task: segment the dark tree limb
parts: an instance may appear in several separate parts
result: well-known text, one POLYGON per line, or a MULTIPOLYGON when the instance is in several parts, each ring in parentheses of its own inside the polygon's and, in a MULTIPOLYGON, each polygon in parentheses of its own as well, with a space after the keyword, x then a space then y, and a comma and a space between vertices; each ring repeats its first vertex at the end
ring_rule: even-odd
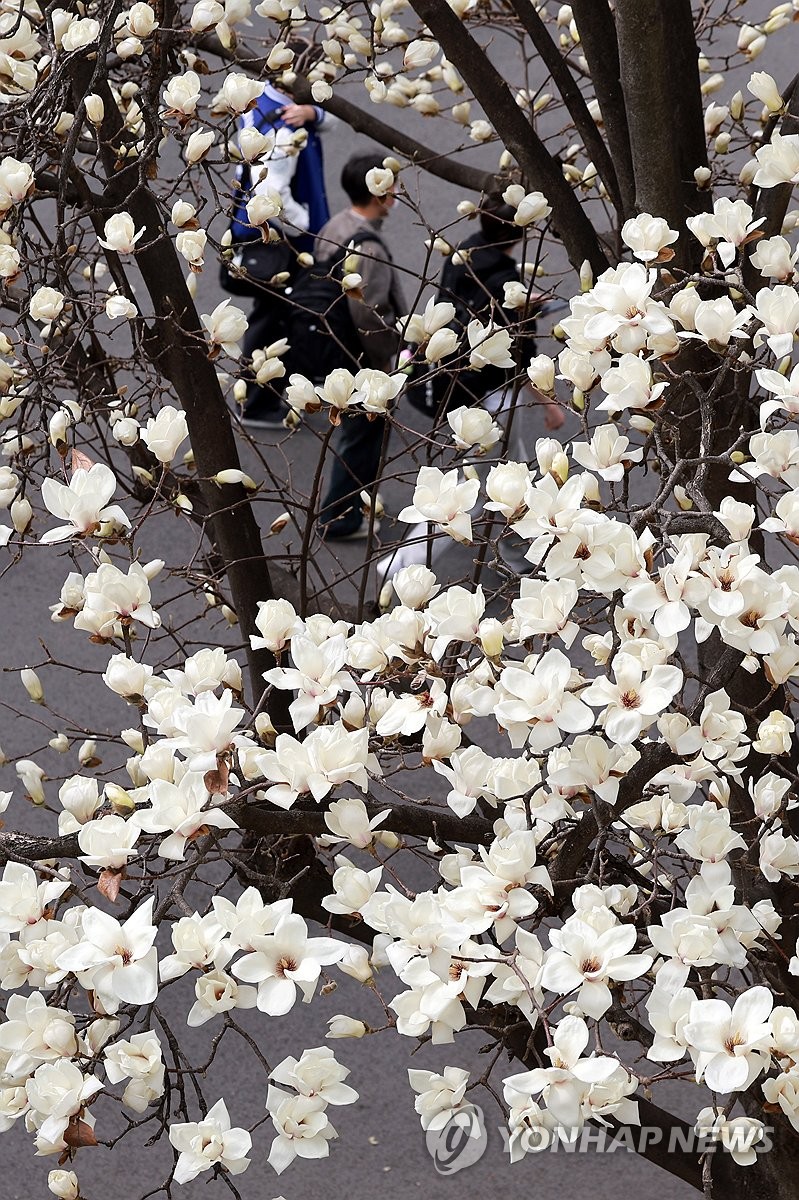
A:
POLYGON ((591 80, 600 109, 620 192, 623 218, 633 215, 635 200, 635 183, 625 101, 621 83, 618 44, 612 15, 606 0, 573 0, 572 10, 580 35, 580 44, 588 64, 591 80))
POLYGON ((449 60, 455 63, 474 96, 531 185, 543 192, 552 208, 553 224, 566 249, 570 261, 577 270, 586 260, 597 275, 609 266, 601 242, 576 194, 564 177, 559 162, 550 154, 513 98, 506 82, 487 54, 448 5, 440 0, 411 0, 413 8, 435 37, 449 60))
MULTIPOLYGON (((147 231, 137 249, 137 264, 152 302, 155 320, 144 343, 146 352, 173 387, 184 410, 197 469, 199 486, 205 499, 212 539, 224 562, 234 606, 246 645, 253 703, 257 703, 263 691, 263 674, 275 664, 269 651, 250 649, 250 635, 256 632, 257 602, 271 598, 274 593, 257 522, 245 488, 241 484, 219 486, 211 480, 222 469, 239 469, 240 461, 230 416, 208 349, 202 326, 173 243, 165 231, 158 204, 135 168, 118 169, 114 147, 124 135, 123 124, 108 83, 95 85, 104 100, 105 113, 98 147, 107 179, 105 200, 110 206, 126 207, 137 225, 147 231)), ((276 728, 290 727, 286 695, 275 695, 271 715, 276 728)), ((92 79, 85 64, 75 74, 75 103, 79 105, 92 79)))
POLYGON ((625 206, 613 160, 568 64, 550 35, 539 13, 528 0, 509 0, 516 15, 527 33, 559 92, 589 155, 606 187, 612 202, 620 217, 624 220, 625 206))

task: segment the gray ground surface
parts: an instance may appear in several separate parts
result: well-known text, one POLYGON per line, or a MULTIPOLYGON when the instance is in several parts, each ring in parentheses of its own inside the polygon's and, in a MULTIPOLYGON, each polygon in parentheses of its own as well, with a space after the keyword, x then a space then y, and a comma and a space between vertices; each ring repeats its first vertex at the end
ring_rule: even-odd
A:
MULTIPOLYGON (((482 1070, 479 1033, 458 1038, 454 1047, 424 1048, 411 1059, 414 1042, 392 1035, 336 1044, 336 1053, 352 1070, 351 1082, 361 1094, 358 1104, 331 1114, 340 1137, 326 1162, 296 1163, 279 1179, 265 1161, 272 1130, 256 1135, 252 1166, 237 1182, 243 1200, 319 1200, 330 1195, 379 1196, 384 1200, 406 1200, 440 1194, 459 1200, 481 1200, 493 1190, 509 1197, 561 1200, 565 1196, 589 1195, 593 1200, 616 1200, 621 1192, 653 1193, 666 1200, 681 1200, 697 1193, 642 1160, 626 1153, 574 1156, 546 1153, 510 1168, 502 1152, 498 1112, 487 1110, 489 1147, 481 1162, 447 1179, 437 1176, 425 1148, 406 1075, 409 1064, 432 1069, 448 1063, 482 1070)), ((0 579, 4 665, 19 666, 42 659, 38 639, 43 632, 53 656, 80 662, 85 672, 101 670, 106 659, 66 625, 51 625, 47 615, 69 565, 50 548, 33 549, 25 554, 24 565, 0 579)), ((326 1020, 333 1013, 346 1012, 380 1024, 380 1007, 363 991, 345 981, 335 993, 278 1020, 248 1013, 245 1023, 273 1063, 308 1046, 323 1044, 326 1020)), ((162 1180, 169 1153, 162 1145, 148 1149, 132 1138, 122 1142, 112 1156, 99 1149, 81 1152, 77 1163, 86 1200, 135 1200, 162 1180)), ((209 1076, 209 1099, 225 1096, 235 1124, 250 1125, 264 1112, 265 1084, 244 1044, 232 1045, 209 1076)), ((91 678, 65 672, 48 675, 48 689, 70 730, 73 721, 100 729, 117 729, 131 720, 123 705, 115 709, 107 691, 93 687, 91 678)), ((54 1161, 34 1158, 29 1136, 19 1127, 0 1139, 0 1200, 24 1200, 45 1194, 45 1178, 54 1161)), ((10 674, 3 683, 3 699, 12 705, 0 707, 0 742, 9 754, 34 750, 30 711, 16 677, 10 674), (12 708, 19 703, 25 718, 15 717, 12 708)), ((424 233, 409 206, 395 212, 386 231, 399 259, 413 271, 422 264, 424 233)), ((419 180, 419 203, 433 226, 450 222, 460 195, 450 186, 425 178, 419 180)), ((365 142, 344 128, 332 135, 326 145, 331 202, 334 208, 343 200, 336 181, 341 162, 365 142)), ((307 431, 269 454, 272 462, 284 461, 297 476, 313 471, 317 442, 307 431)), ((773 72, 782 85, 793 73, 798 34, 788 29, 756 65, 773 72)), ((148 545, 151 556, 162 553, 171 562, 187 561, 195 547, 181 523, 168 527, 168 545, 148 545)), ((410 127, 445 151, 447 134, 437 124, 390 110, 377 110, 382 117, 410 122, 410 127)), ((191 987, 185 979, 170 989, 167 1009, 178 1020, 191 1004, 191 987)), ((206 1185, 207 1176, 176 1191, 188 1200, 228 1194, 221 1183, 206 1185)), ((212 1024, 186 1038, 187 1052, 196 1063, 205 1060, 212 1024)), ((208 271, 201 284, 202 312, 218 301, 213 271, 208 271)), ((686 1085, 679 1089, 687 1116, 700 1108, 699 1094, 686 1085)), ((397 483, 386 488, 391 511, 408 502, 403 488, 397 483)), ((339 553, 341 565, 357 565, 359 548, 344 547, 339 553)), ((764 18, 771 5, 765 0, 757 0, 748 19, 764 18)), ((0 771, 0 788, 14 786, 13 772, 0 771)), ((491 166, 496 151, 474 152, 491 166)), ((324 573, 339 569, 329 560, 319 562, 324 573)), ((40 815, 27 810, 32 829, 40 815)), ((19 807, 8 813, 16 823, 19 807)), ((272 512, 263 507, 264 525, 272 512)), ((461 573, 453 555, 452 572, 461 573)))

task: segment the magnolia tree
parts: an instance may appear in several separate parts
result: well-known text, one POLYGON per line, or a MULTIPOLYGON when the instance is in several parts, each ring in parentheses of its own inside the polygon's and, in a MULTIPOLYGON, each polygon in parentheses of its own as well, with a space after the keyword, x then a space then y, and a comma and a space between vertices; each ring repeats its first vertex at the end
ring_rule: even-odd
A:
MULTIPOLYGON (((57 1196, 78 1198, 84 1160, 137 1130, 171 1145, 168 1173, 141 1186, 171 1196, 206 1171, 238 1197, 251 1155, 290 1172, 293 1159, 327 1156, 338 1107, 358 1098, 328 1043, 270 1061, 269 1025, 349 977, 363 986, 356 1012, 330 1015, 328 1038, 365 1038, 364 1073, 377 1035, 445 1046, 445 1071, 410 1070, 408 1096, 427 1131, 468 1122, 478 1102, 505 1124, 513 1163, 588 1126, 661 1133, 634 1142, 641 1153, 709 1196, 789 1197, 799 1157, 799 1047, 797 917, 799 768, 793 711, 799 624, 799 368, 791 362, 799 322, 792 186, 799 178, 799 86, 748 67, 771 39, 790 39, 797 1, 746 17, 755 4, 577 0, 568 8, 517 0, 378 0, 304 11, 276 0, 137 3, 0 4, 0 247, 3 572, 23 593, 26 565, 47 555, 52 619, 69 627, 71 656, 44 655, 20 674, 37 714, 26 749, 14 747, 0 841, 0 1130, 24 1130, 57 1196), (338 371, 319 388, 298 374, 285 381, 291 409, 281 456, 250 441, 242 471, 237 354, 247 317, 228 300, 203 312, 201 274, 223 253, 237 160, 269 172, 270 136, 235 132, 270 76, 387 147, 370 185, 413 207, 419 169, 458 185, 461 217, 499 188, 524 235, 520 278, 491 319, 474 319, 461 346, 449 303, 424 302, 424 288, 458 236, 427 222, 431 245, 394 373, 338 371), (373 493, 364 497, 372 529, 355 605, 342 612, 322 575, 315 530, 324 455, 308 489, 285 472, 300 425, 327 450, 336 425, 365 410, 401 447, 385 470, 410 479, 400 523, 424 524, 425 559, 386 578, 373 493), (458 409, 416 436, 401 402, 409 362, 437 372, 519 367, 511 410, 458 409), (262 1074, 264 1114, 250 1126, 204 1079, 210 1062, 245 1048, 262 1074), (569 299, 558 356, 514 357, 534 292, 569 299), (541 439, 521 461, 510 457, 514 421, 544 399, 570 412, 570 439, 541 439), (77 706, 93 685, 131 715, 103 739, 77 706), (399 129, 386 105, 428 116, 446 155, 399 129), (479 1027, 494 1048, 479 1076, 458 1065, 466 1031, 479 1027), (465 544, 471 577, 454 582, 429 566, 452 543, 465 544), (208 1051, 195 1067, 170 1004, 176 992, 208 1051), (682 1080, 688 1122, 663 1108, 661 1084, 682 1080), (64 718, 56 690, 70 665, 84 675, 64 718), (193 552, 169 562, 176 517, 193 552), (476 143, 489 144, 489 173, 464 160, 476 143), (498 66, 499 45, 513 45, 518 78, 498 66), (279 548, 264 555, 261 526, 279 548)), ((282 379, 286 344, 271 344, 251 364, 263 381, 282 379)), ((254 229, 280 213, 278 196, 249 213, 254 229)))

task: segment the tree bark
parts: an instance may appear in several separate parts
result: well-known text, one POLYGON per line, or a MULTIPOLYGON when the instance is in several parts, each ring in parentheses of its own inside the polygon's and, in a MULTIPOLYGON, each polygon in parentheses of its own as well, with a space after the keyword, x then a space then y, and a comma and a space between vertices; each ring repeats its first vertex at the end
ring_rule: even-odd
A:
POLYGON ((702 251, 685 227, 686 216, 709 209, 711 198, 709 190, 700 190, 694 179, 694 170, 708 165, 698 70, 698 55, 689 0, 673 0, 666 6, 659 0, 617 0, 616 15, 621 81, 625 100, 635 180, 635 206, 638 211, 665 218, 681 234, 676 249, 676 265, 689 269, 702 251))
POLYGON ((617 176, 622 206, 622 215, 625 219, 634 214, 635 196, 635 182, 625 101, 621 84, 618 46, 613 18, 606 0, 573 0, 572 8, 580 36, 580 45, 585 55, 606 133, 608 145, 617 176))
POLYGON ((542 19, 529 0, 509 0, 513 10, 527 33, 559 92, 589 155, 597 170, 620 217, 624 219, 624 203, 614 164, 580 89, 571 72, 568 63, 551 37, 542 19))

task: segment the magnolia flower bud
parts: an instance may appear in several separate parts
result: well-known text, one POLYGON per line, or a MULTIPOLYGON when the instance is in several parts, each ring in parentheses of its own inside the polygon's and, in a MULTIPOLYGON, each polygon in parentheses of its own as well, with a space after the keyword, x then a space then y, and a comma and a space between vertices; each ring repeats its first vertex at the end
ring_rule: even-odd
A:
POLYGON ((33 516, 32 506, 26 497, 22 496, 14 500, 10 506, 10 515, 13 526, 17 533, 22 534, 26 531, 31 523, 33 516))
POLYGON ((188 140, 185 153, 187 162, 192 165, 200 161, 209 151, 215 140, 215 134, 211 131, 199 130, 191 134, 188 140))
POLYGON ((795 729, 795 723, 790 717, 775 709, 760 724, 758 728, 758 737, 752 744, 754 750, 765 755, 780 755, 790 753, 792 736, 795 729))
POLYGON ((313 100, 318 104, 322 104, 331 98, 333 91, 332 87, 324 80, 317 80, 312 84, 311 91, 313 100))
POLYGON ((368 950, 363 946, 348 945, 345 955, 337 964, 339 969, 362 984, 370 984, 373 979, 373 972, 368 950))
POLYGON ((747 90, 767 107, 770 113, 779 113, 783 107, 783 100, 778 87, 772 76, 766 72, 754 72, 747 85, 747 90))
POLYGON ((194 220, 197 211, 191 203, 180 200, 173 205, 171 212, 171 222, 179 228, 182 228, 194 220))
POLYGON ((328 1031, 325 1039, 356 1038, 361 1038, 369 1032, 368 1027, 361 1021, 342 1014, 338 1014, 328 1019, 328 1031))
POLYGON ((68 752, 70 744, 68 737, 63 732, 59 733, 49 740, 48 745, 55 751, 62 754, 68 752))
POLYGON ((270 526, 270 534, 275 534, 280 532, 290 521, 290 516, 288 512, 283 512, 276 517, 272 522, 270 526))
POLYGON ((32 760, 23 759, 16 761, 15 770, 25 789, 28 797, 35 805, 45 804, 45 795, 43 785, 45 771, 32 760))
POLYGON ((58 1169, 50 1172, 48 1176, 48 1189, 61 1200, 79 1200, 79 1185, 77 1175, 72 1171, 58 1169))
POLYGON ((504 643, 504 631, 502 623, 494 618, 486 618, 478 625, 478 635, 483 651, 487 657, 496 658, 501 654, 504 643))
POLYGON ((555 362, 547 355, 541 354, 532 358, 527 368, 527 374, 534 387, 545 394, 554 394, 555 380, 555 362))
POLYGON ((143 235, 145 231, 144 227, 137 231, 132 217, 126 211, 113 216, 105 223, 103 239, 98 239, 100 246, 120 254, 128 254, 134 252, 136 244, 143 235))
POLYGON ((31 297, 29 304, 29 312, 32 319, 41 322, 51 322, 59 316, 64 308, 65 299, 61 292, 49 286, 40 287, 31 297))
POLYGON ((382 168, 371 168, 367 173, 365 179, 366 185, 370 193, 375 196, 381 197, 391 192, 395 184, 395 179, 394 172, 388 169, 382 168))
POLYGON ((246 490, 256 490, 257 485, 253 479, 248 475, 240 470, 230 468, 223 470, 212 476, 213 481, 220 485, 225 485, 242 484, 246 490))
POLYGON ((98 126, 101 125, 104 118, 105 109, 102 97, 94 93, 86 94, 84 101, 86 116, 91 123, 98 126))
POLYGON ((89 766, 98 765, 100 761, 97 757, 97 745, 95 739, 86 739, 81 745, 78 752, 78 757, 79 761, 82 766, 89 766))
POLYGON ((109 802, 115 813, 123 816, 135 810, 136 806, 133 797, 124 789, 120 786, 114 783, 109 783, 105 785, 104 792, 105 797, 109 802))
POLYGON ((284 43, 277 43, 271 50, 267 58, 267 64, 270 70, 279 70, 292 64, 295 57, 294 51, 284 43))
POLYGON ((44 690, 39 678, 35 671, 29 668, 25 668, 20 673, 21 681, 32 701, 38 704, 44 704, 44 690))

